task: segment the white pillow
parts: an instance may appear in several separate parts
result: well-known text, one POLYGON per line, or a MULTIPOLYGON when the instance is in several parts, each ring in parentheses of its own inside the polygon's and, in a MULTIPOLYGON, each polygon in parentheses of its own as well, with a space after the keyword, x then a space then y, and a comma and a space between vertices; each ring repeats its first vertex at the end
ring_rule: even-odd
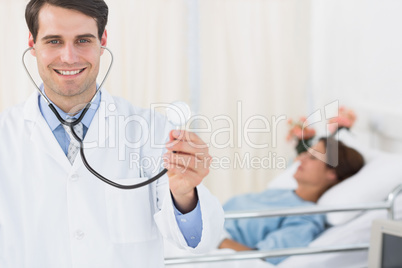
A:
MULTIPOLYGON (((365 166, 355 175, 336 185, 325 192, 317 202, 318 205, 340 205, 357 204, 377 202, 383 201, 388 195, 398 184, 402 183, 402 155, 381 152, 363 144, 359 141, 358 137, 351 132, 344 129, 339 132, 338 138, 348 146, 353 148, 362 154, 365 161, 365 166)), ((346 222, 359 215, 360 212, 340 212, 327 214, 327 222, 331 225, 338 225, 346 222)))
MULTIPOLYGON (((378 153, 375 157, 368 162, 357 174, 336 185, 325 192, 317 202, 318 205, 332 205, 357 204, 377 202, 383 201, 388 195, 398 184, 402 183, 402 154, 378 153)), ((335 213, 329 213, 327 216, 327 222, 332 225, 336 225, 344 223, 352 219, 357 216, 360 212, 339 212, 335 213)))

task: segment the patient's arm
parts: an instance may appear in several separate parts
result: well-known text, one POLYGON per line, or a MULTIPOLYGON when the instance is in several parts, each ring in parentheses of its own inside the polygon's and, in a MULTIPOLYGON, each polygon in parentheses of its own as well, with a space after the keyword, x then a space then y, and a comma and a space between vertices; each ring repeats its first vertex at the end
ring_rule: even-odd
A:
MULTIPOLYGON (((249 247, 243 244, 230 239, 225 239, 219 247, 220 249, 229 248, 236 251, 257 250, 264 250, 262 251, 298 247, 302 247, 306 246, 320 234, 324 229, 325 216, 321 215, 305 215, 303 216, 295 216, 287 217, 282 220, 280 228, 274 231, 269 232, 263 237, 253 246, 249 247)), ((276 257, 267 259, 265 260, 273 264, 277 264, 287 257, 276 257)))
POLYGON ((225 238, 219 246, 220 249, 227 248, 232 249, 236 251, 245 251, 254 250, 246 246, 231 239, 225 238))

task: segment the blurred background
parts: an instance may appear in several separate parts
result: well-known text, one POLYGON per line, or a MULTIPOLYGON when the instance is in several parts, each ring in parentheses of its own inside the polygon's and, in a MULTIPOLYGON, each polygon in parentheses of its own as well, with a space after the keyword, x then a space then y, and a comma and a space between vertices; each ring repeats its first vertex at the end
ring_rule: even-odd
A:
MULTIPOLYGON (((287 120, 309 115, 318 110, 325 112, 325 107, 332 103, 354 109, 361 121, 372 106, 385 111, 391 116, 402 113, 400 106, 402 91, 402 37, 400 30, 402 23, 402 1, 398 0, 159 0, 107 0, 110 11, 108 26, 108 47, 114 52, 115 64, 104 87, 114 95, 124 97, 137 106, 148 107, 152 104, 182 100, 190 104, 193 114, 199 116, 188 127, 197 132, 210 146, 210 152, 215 158, 210 175, 204 180, 207 187, 223 202, 235 194, 263 190, 272 178, 288 166, 295 155, 294 144, 286 141, 288 129, 287 120)), ((28 30, 23 16, 27 0, 0 0, 0 112, 24 100, 35 91, 22 67, 21 57, 28 44, 28 30)), ((36 79, 40 83, 33 58, 28 53, 27 62, 36 79)), ((101 73, 105 73, 109 59, 105 52, 101 73)), ((377 127, 382 124, 380 118, 373 124, 377 127)))

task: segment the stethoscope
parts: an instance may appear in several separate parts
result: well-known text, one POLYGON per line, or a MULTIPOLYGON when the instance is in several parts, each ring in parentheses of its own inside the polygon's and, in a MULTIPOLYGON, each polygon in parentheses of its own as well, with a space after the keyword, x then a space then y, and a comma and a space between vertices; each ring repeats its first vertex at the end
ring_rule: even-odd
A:
MULTIPOLYGON (((23 52, 22 59, 23 66, 31 81, 37 89, 40 94, 44 99, 61 124, 70 127, 73 137, 79 142, 80 148, 80 155, 85 166, 95 177, 112 186, 126 190, 139 188, 147 185, 157 180, 161 177, 166 174, 168 170, 165 168, 157 175, 140 183, 132 185, 125 185, 119 184, 104 177, 92 168, 86 159, 84 151, 83 142, 75 132, 74 130, 74 126, 81 122, 96 97, 98 92, 103 85, 110 72, 114 58, 113 54, 107 47, 101 46, 101 48, 105 49, 111 56, 110 64, 104 77, 91 100, 84 108, 80 116, 76 119, 72 121, 67 121, 62 118, 54 106, 51 102, 38 86, 31 75, 25 63, 25 57, 26 53, 35 48, 30 47, 23 52)), ((183 119, 187 121, 190 116, 191 112, 187 104, 180 102, 168 107, 167 112, 168 120, 176 127, 183 124, 183 119)))

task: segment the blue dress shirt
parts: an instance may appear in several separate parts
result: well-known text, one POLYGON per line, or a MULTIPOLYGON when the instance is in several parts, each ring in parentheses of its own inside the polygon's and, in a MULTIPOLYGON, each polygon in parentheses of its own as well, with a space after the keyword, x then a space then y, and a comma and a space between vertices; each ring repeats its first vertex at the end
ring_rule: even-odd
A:
MULTIPOLYGON (((194 248, 198 245, 201 239, 202 227, 202 220, 199 200, 196 207, 196 208, 189 213, 183 214, 174 206, 174 213, 179 227, 188 245, 194 248)), ((70 137, 54 114, 48 106, 44 99, 39 94, 38 99, 39 108, 45 120, 49 126, 65 154, 67 155, 68 149, 70 142, 70 137)), ((97 95, 81 122, 83 123, 83 136, 84 138, 99 106, 101 99, 101 91, 98 91, 97 95)), ((53 103, 54 106, 60 115, 65 121, 67 117, 76 119, 80 116, 82 111, 71 117, 53 103)), ((44 93, 43 83, 40 88, 43 93, 44 93)))

